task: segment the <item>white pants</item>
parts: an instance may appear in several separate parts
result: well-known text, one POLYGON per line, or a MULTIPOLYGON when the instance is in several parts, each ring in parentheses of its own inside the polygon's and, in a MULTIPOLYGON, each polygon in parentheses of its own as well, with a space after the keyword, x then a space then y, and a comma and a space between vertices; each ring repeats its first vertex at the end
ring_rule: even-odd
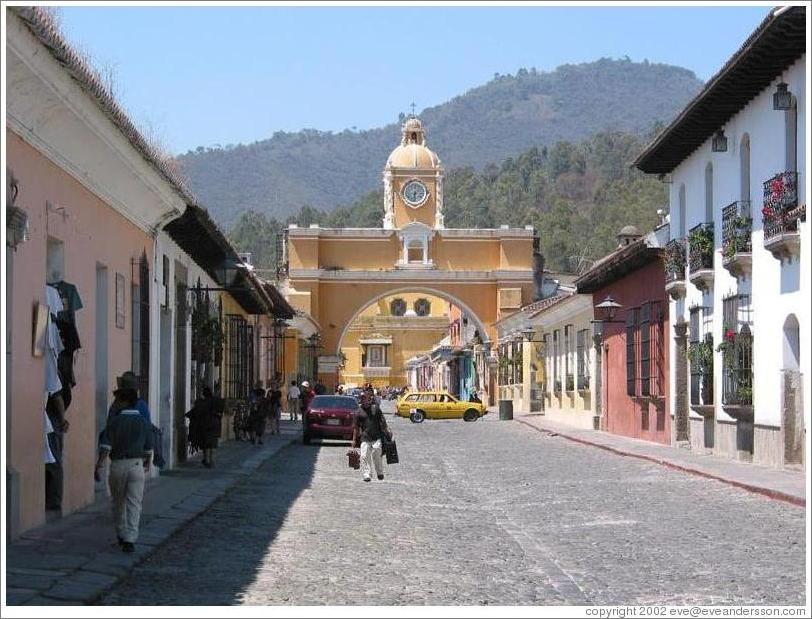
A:
POLYGON ((127 459, 113 460, 110 466, 110 472, 109 483, 112 496, 112 505, 114 522, 118 536, 126 542, 134 543, 138 537, 140 519, 145 479, 145 472, 143 466, 143 458, 127 459))
POLYGON ((379 439, 372 443, 362 440, 360 452, 362 474, 365 479, 371 478, 371 473, 372 463, 374 463, 374 467, 378 476, 384 474, 382 459, 382 449, 381 440, 379 439))

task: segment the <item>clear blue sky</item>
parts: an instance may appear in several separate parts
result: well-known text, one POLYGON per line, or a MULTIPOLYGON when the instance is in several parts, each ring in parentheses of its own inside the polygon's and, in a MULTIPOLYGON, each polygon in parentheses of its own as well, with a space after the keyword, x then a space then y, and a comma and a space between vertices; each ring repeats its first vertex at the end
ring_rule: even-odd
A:
POLYGON ((203 145, 245 143, 270 137, 273 132, 314 128, 322 130, 367 129, 393 122, 414 100, 418 111, 443 102, 491 79, 495 73, 514 73, 522 67, 548 71, 562 64, 628 56, 633 60, 668 63, 692 69, 703 81, 715 73, 765 16, 770 7, 404 7, 62 7, 61 18, 67 37, 79 48, 89 53, 97 66, 114 68, 120 98, 136 122, 152 129, 175 154, 203 145))

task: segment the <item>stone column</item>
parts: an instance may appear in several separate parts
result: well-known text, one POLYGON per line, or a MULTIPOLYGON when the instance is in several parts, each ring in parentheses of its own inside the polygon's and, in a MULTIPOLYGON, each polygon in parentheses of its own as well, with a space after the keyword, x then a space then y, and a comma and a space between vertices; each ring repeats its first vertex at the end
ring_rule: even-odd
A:
POLYGON ((593 392, 594 407, 593 424, 593 429, 597 430, 601 429, 601 424, 603 416, 602 405, 602 334, 594 334, 593 339, 595 360, 594 367, 593 392))
POLYGON ((672 405, 674 413, 674 440, 676 444, 688 442, 690 438, 688 403, 689 392, 688 379, 687 335, 688 325, 687 321, 680 321, 674 324, 675 357, 673 361, 675 369, 675 396, 672 405))

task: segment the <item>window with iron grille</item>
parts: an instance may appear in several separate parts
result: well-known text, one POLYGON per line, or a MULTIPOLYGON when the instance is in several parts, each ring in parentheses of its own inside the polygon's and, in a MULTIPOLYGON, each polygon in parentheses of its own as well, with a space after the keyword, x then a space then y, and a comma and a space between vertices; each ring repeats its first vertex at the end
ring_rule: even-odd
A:
POLYGON ((696 306, 689 309, 689 361, 691 379, 690 380, 690 401, 692 405, 700 405, 700 387, 702 376, 701 367, 694 355, 690 351, 695 350, 700 341, 701 306, 696 306))
POLYGON ((578 331, 576 335, 577 347, 577 353, 576 357, 577 365, 577 389, 589 389, 588 343, 589 333, 589 329, 583 329, 578 331))
POLYGON ((664 314, 661 301, 651 302, 652 347, 652 382, 651 391, 652 395, 663 397, 666 393, 665 358, 667 344, 665 339, 664 326, 664 314))
POLYGON ((641 386, 640 393, 643 397, 651 395, 651 305, 645 302, 640 309, 640 322, 639 326, 640 340, 640 368, 641 386))
POLYGON ((565 389, 568 391, 574 391, 574 383, 572 355, 573 333, 573 325, 565 325, 564 330, 564 363, 565 389))
POLYGON ((131 365, 133 373, 139 378, 139 396, 147 402, 149 398, 150 340, 150 297, 149 293, 150 283, 149 265, 145 250, 139 259, 132 259, 131 266, 132 317, 132 336, 131 365))
POLYGON ((637 310, 633 308, 627 312, 626 321, 626 369, 627 395, 633 396, 636 395, 636 366, 635 333, 637 321, 637 310))
POLYGON ((226 314, 227 332, 227 353, 225 361, 225 397, 231 399, 247 399, 254 379, 254 352, 253 325, 249 325, 243 316, 231 314, 226 314))
POLYGON ((545 360, 545 375, 544 379, 545 391, 551 391, 551 377, 552 373, 551 362, 551 349, 549 345, 549 334, 545 333, 542 337, 542 343, 545 360))
POLYGON ((724 329, 723 340, 719 347, 723 353, 723 405, 751 406, 753 395, 752 352, 751 308, 749 295, 737 294, 723 298, 723 319, 724 329))

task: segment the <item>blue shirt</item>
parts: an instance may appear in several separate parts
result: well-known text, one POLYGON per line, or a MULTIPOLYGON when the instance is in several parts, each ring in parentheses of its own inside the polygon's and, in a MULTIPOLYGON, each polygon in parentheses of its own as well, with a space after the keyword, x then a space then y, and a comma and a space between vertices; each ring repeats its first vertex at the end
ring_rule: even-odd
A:
MULTIPOLYGON (((135 408, 150 426, 151 424, 151 417, 149 409, 147 404, 142 398, 138 398, 135 408)), ((108 420, 117 413, 114 410, 112 403, 108 411, 108 420)))

